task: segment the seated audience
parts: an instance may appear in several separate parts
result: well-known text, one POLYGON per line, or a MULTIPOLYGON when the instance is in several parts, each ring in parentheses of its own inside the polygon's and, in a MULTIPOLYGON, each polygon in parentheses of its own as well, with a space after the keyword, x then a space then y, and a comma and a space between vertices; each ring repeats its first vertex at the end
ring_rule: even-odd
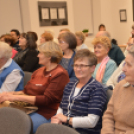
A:
POLYGON ((36 42, 38 38, 36 33, 34 32, 29 32, 25 33, 22 33, 20 36, 19 40, 19 44, 22 50, 16 54, 17 55, 13 58, 14 60, 22 69, 24 71, 32 72, 39 68, 41 66, 38 63, 39 60, 37 56, 38 55, 37 46, 36 42))
POLYGON ((51 33, 48 33, 46 32, 42 34, 40 40, 40 44, 42 44, 48 41, 53 41, 53 37, 51 33))
POLYGON ((101 31, 106 31, 106 28, 104 24, 100 24, 98 30, 101 31))
POLYGON ((83 32, 79 31, 80 32, 76 32, 75 34, 77 41, 77 45, 76 50, 84 49, 88 49, 87 45, 84 44, 85 38, 85 36, 83 32))
POLYGON ((23 89, 23 80, 24 74, 20 67, 10 58, 12 54, 12 49, 8 44, 4 42, 0 42, 0 93, 4 92, 15 91, 19 91, 23 89))
POLYGON ((39 49, 40 53, 38 55, 39 59, 39 63, 44 65, 44 67, 42 67, 35 71, 32 76, 30 81, 28 82, 23 91, 7 93, 5 94, 0 94, 0 103, 6 101, 6 100, 13 101, 22 101, 30 103, 35 105, 38 107, 38 111, 31 114, 30 115, 31 118, 33 123, 33 132, 35 133, 37 128, 42 124, 45 123, 49 123, 51 118, 51 117, 55 115, 61 101, 65 85, 69 82, 69 77, 66 71, 62 66, 58 64, 62 57, 63 56, 62 51, 58 45, 56 43, 52 42, 47 42, 46 44, 40 45, 39 44, 39 49))
POLYGON ((10 32, 11 36, 14 38, 15 42, 13 46, 14 49, 18 51, 22 50, 21 49, 19 45, 20 32, 16 29, 12 29, 10 32))
POLYGON ((4 34, 6 35, 2 35, 0 38, 0 42, 1 41, 8 43, 12 48, 12 54, 11 58, 12 58, 16 57, 14 56, 19 52, 13 48, 14 43, 15 41, 13 37, 9 34, 4 34))
POLYGON ((75 74, 78 80, 70 82, 67 84, 64 90, 63 97, 59 108, 56 115, 51 118, 51 123, 64 124, 74 128, 81 134, 100 134, 100 132, 102 125, 102 117, 105 106, 107 102, 107 96, 101 84, 92 77, 92 73, 94 72, 95 67, 97 63, 97 59, 95 55, 87 49, 83 49, 78 51, 77 52, 74 58, 74 63, 73 67, 74 67, 75 74))
POLYGON ((74 51, 77 45, 77 43, 76 38, 74 34, 70 32, 64 32, 66 33, 61 33, 58 38, 59 44, 59 45, 61 48, 63 52, 63 57, 60 62, 60 65, 62 65, 64 69, 65 68, 68 72, 70 80, 77 78, 75 76, 75 74, 72 66, 73 64, 73 59, 75 55, 75 51, 74 51))
POLYGON ((103 117, 103 126, 101 132, 101 134, 134 134, 134 115, 133 117, 134 109, 134 104, 133 100, 134 96, 134 47, 130 49, 125 59, 125 64, 123 68, 123 72, 124 71, 126 76, 125 79, 120 82, 115 86, 113 94, 108 104, 107 109, 103 117))
MULTIPOLYGON (((123 68, 125 64, 125 60, 123 60, 119 66, 114 72, 110 78, 108 80, 106 85, 110 88, 108 89, 114 89, 115 85, 121 81, 121 80, 125 78, 125 74, 122 70, 122 68, 123 68)), ((133 48, 134 44, 134 38, 131 38, 128 44, 128 47, 126 49, 128 52, 131 48, 132 46, 133 48)))
POLYGON ((93 43, 94 47, 94 52, 97 58, 97 64, 95 70, 93 74, 93 77, 100 82, 104 84, 106 84, 107 81, 115 70, 116 68, 116 63, 111 59, 110 58, 108 55, 109 50, 110 52, 111 47, 111 43, 108 37, 104 36, 100 36, 100 37, 95 38, 92 43, 93 43))
MULTIPOLYGON (((125 57, 122 51, 119 46, 116 45, 112 43, 111 49, 110 50, 108 54, 110 58, 114 60, 115 61, 117 65, 121 65, 120 64, 125 58, 125 57)), ((96 37, 105 36, 107 36, 110 40, 110 34, 106 31, 99 31, 96 35, 96 37)))

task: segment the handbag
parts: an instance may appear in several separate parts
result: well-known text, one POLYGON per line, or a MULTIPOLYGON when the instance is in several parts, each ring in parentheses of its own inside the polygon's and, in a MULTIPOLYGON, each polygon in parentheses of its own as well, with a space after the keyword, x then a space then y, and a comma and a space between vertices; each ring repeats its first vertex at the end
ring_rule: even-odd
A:
POLYGON ((19 109, 23 111, 27 114, 30 114, 38 110, 38 107, 26 102, 18 101, 12 101, 14 102, 9 101, 5 101, 0 104, 0 108, 5 107, 10 107, 19 109))

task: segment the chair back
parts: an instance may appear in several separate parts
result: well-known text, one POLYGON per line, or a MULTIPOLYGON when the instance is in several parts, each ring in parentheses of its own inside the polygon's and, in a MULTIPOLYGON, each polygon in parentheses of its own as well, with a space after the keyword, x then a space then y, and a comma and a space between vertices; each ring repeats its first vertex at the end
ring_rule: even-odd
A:
POLYGON ((37 130, 35 134, 80 134, 77 132, 72 128, 62 125, 47 123, 43 124, 37 129, 37 130))
POLYGON ((113 90, 108 89, 107 91, 107 95, 108 101, 109 101, 113 93, 113 90))
POLYGON ((7 107, 3 107, 5 108, 0 108, 0 134, 32 134, 32 122, 30 116, 29 116, 22 111, 18 109, 7 107))
POLYGON ((30 72, 24 71, 24 87, 31 78, 32 74, 31 72, 30 72))

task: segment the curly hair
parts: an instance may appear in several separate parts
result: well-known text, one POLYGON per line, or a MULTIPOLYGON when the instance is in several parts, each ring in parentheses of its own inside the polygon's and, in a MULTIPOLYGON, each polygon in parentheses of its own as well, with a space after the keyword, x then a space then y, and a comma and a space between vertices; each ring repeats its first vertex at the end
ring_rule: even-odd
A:
POLYGON ((110 39, 108 37, 104 36, 102 36, 94 38, 94 40, 92 42, 93 45, 95 45, 99 43, 103 45, 105 48, 109 48, 109 50, 110 50, 112 46, 111 45, 110 39))

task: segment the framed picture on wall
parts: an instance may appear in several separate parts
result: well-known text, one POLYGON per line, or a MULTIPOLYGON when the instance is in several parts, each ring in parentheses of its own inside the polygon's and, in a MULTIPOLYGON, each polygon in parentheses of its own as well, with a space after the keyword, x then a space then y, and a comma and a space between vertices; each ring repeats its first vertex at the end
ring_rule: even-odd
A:
POLYGON ((126 9, 122 9, 119 11, 120 15, 120 22, 126 22, 127 20, 126 9))
POLYGON ((39 18, 39 22, 40 26, 53 26, 68 25, 68 18, 67 9, 67 5, 66 1, 60 1, 62 2, 56 1, 38 1, 38 6, 39 18))
POLYGON ((44 19, 50 19, 50 18, 49 15, 50 17, 49 12, 49 8, 41 8, 41 18, 44 19))

